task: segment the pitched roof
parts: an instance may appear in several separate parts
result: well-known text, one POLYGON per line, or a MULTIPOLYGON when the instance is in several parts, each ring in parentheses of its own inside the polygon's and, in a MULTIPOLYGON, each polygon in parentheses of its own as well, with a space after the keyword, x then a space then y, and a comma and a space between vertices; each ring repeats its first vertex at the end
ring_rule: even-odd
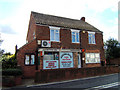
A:
POLYGON ((80 20, 73 19, 62 17, 50 15, 44 14, 39 13, 35 12, 32 11, 31 13, 33 16, 36 24, 41 24, 46 25, 57 26, 66 28, 75 29, 83 29, 89 31, 100 32, 102 32, 93 26, 84 21, 80 20))

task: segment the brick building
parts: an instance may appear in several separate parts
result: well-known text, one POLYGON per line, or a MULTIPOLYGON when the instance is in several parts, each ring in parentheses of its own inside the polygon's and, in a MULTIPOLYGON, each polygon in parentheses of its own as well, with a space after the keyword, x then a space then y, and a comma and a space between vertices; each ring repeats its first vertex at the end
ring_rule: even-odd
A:
POLYGON ((85 21, 85 17, 82 17, 81 20, 78 20, 61 17, 50 15, 43 14, 35 12, 31 12, 27 36, 25 45, 18 49, 17 55, 18 65, 22 68, 24 73, 24 77, 34 77, 37 70, 46 69, 52 69, 69 68, 98 67, 102 66, 102 65, 105 60, 105 58, 103 46, 103 32, 102 32, 93 26, 89 24, 85 21))

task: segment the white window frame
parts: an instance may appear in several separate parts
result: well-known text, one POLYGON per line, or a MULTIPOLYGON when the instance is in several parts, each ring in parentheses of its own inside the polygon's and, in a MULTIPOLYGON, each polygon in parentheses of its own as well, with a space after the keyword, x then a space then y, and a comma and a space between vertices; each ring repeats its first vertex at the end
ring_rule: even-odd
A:
POLYGON ((86 64, 95 63, 100 63, 100 53, 85 53, 85 60, 86 64), (93 55, 95 57, 91 58, 89 58, 93 55), (98 57, 95 56, 98 55, 98 57), (88 56, 89 56, 89 57, 88 58, 88 56), (93 63, 93 61, 94 61, 94 62, 93 63))
POLYGON ((50 30, 50 41, 59 42, 60 42, 60 29, 61 28, 57 27, 49 26, 50 30), (54 40, 51 40, 51 30, 54 30, 54 40), (58 36, 59 34, 59 41, 56 41, 55 38, 56 38, 55 35, 57 33, 59 33, 58 36), (58 32, 55 31, 58 30, 58 32))
POLYGON ((72 41, 72 43, 80 43, 80 34, 79 35, 80 30, 71 29, 71 41, 73 37, 72 36, 72 32, 75 32, 75 42, 72 41), (76 33, 78 33, 79 41, 79 42, 77 42, 76 33))
POLYGON ((90 39, 89 34, 93 34, 94 36, 95 37, 95 32, 89 32, 88 30, 88 42, 89 44, 96 44, 96 38, 95 38, 90 37, 92 38, 91 41, 92 39, 91 43, 90 43, 89 39, 89 37, 90 39), (94 40, 94 41, 93 42, 93 40, 94 40))
POLYGON ((34 65, 35 64, 35 55, 33 54, 26 54, 25 57, 25 65, 34 65), (33 55, 33 60, 34 62, 32 62, 32 57, 33 55))
POLYGON ((30 59, 30 56, 29 55, 25 55, 25 65, 29 65, 30 64, 30 60, 29 62, 30 59))
POLYGON ((35 63, 35 55, 32 54, 31 57, 31 63, 29 64, 34 65, 35 63), (33 60, 33 61, 32 62, 32 60, 33 60))

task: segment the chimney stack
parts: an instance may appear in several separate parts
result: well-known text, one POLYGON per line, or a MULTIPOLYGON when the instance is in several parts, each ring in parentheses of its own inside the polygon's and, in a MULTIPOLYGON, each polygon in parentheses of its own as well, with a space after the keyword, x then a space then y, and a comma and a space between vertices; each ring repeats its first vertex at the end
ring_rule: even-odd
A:
POLYGON ((85 17, 82 17, 81 20, 84 21, 85 21, 85 17))

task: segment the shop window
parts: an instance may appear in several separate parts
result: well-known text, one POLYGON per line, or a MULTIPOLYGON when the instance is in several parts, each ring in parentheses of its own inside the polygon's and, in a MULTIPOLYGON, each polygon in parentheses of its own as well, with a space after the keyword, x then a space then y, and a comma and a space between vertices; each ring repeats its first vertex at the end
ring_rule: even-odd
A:
POLYGON ((86 59, 86 63, 100 63, 100 54, 98 53, 86 53, 85 55, 86 59))
POLYGON ((58 69, 59 65, 58 61, 59 59, 59 53, 57 52, 44 52, 43 61, 43 69, 58 69))
POLYGON ((57 52, 45 52, 45 55, 43 56, 43 60, 59 60, 59 53, 57 52))
POLYGON ((31 54, 27 54, 26 56, 25 54, 25 65, 34 65, 35 61, 35 55, 31 54))

